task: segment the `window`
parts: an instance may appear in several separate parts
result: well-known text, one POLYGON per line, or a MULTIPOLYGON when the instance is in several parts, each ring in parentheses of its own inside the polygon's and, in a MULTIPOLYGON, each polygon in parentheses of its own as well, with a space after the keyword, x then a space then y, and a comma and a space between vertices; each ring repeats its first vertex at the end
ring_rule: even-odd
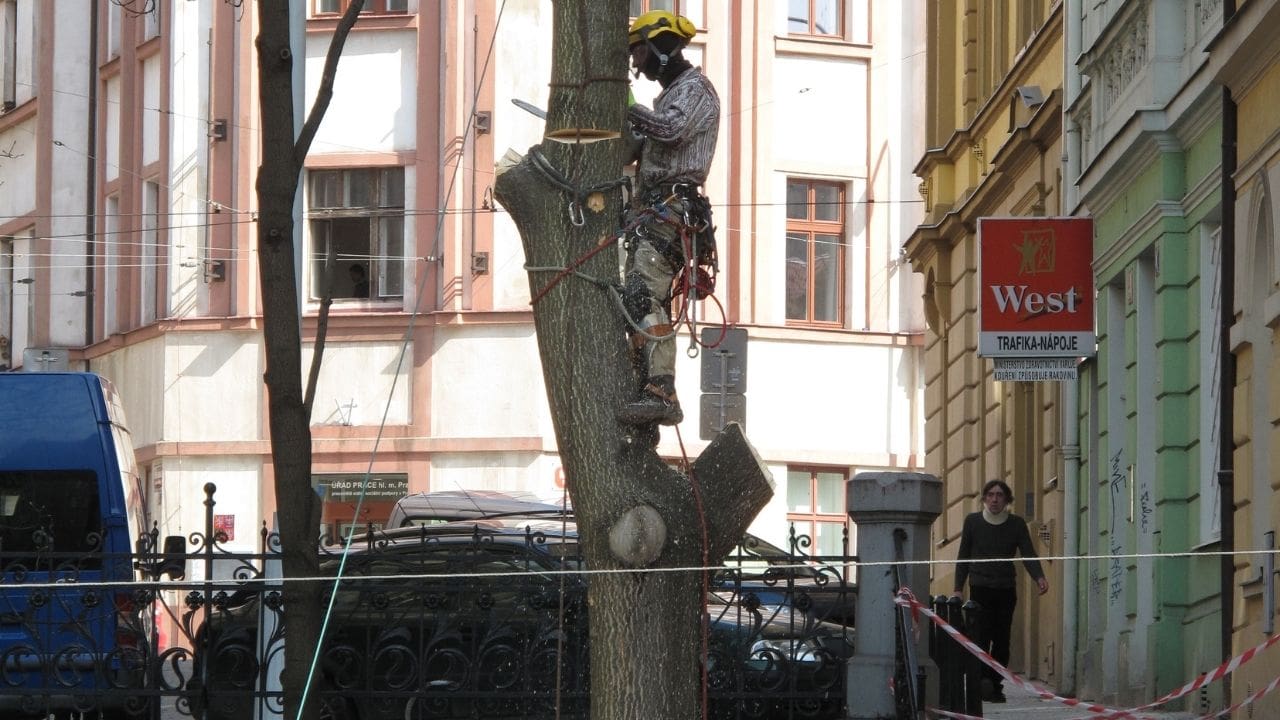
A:
POLYGON ((31 318, 34 305, 30 302, 31 290, 34 284, 33 271, 30 264, 31 239, 34 234, 33 229, 28 229, 12 236, 0 238, 0 370, 20 365, 28 342, 28 331, 32 324, 31 318))
POLYGON ((843 322, 844 250, 845 188, 838 183, 789 179, 787 185, 786 263, 786 319, 791 322, 839 326, 843 322))
POLYGON ((789 34, 819 36, 840 38, 844 36, 843 0, 788 0, 788 12, 787 25, 789 34))
POLYGON ((143 26, 144 40, 149 40, 159 35, 160 31, 160 14, 163 4, 158 2, 151 4, 143 14, 143 26))
POLYGON ((36 77, 36 34, 35 30, 36 6, 34 0, 0 0, 0 114, 8 111, 34 97, 36 77))
POLYGON ((154 321, 157 316, 157 282, 158 264, 157 260, 159 184, 155 182, 147 181, 143 183, 143 211, 141 220, 140 259, 139 263, 141 324, 145 325, 154 321))
POLYGON ((122 7, 117 3, 108 2, 106 6, 107 10, 107 18, 106 29, 107 35, 106 42, 107 60, 120 56, 121 50, 121 37, 122 33, 123 11, 122 7))
POLYGON ((13 347, 14 276, 13 259, 13 239, 8 237, 0 237, 0 371, 6 371, 15 364, 12 357, 13 347))
POLYGON ((119 267, 120 263, 118 254, 120 201, 117 195, 106 197, 103 230, 99 247, 104 258, 103 267, 105 280, 102 297, 104 337, 118 331, 119 325, 117 317, 118 299, 117 293, 120 289, 119 267))
MULTIPOLYGON (((362 13, 369 14, 404 14, 408 12, 408 0, 366 0, 362 13)), ((318 16, 339 15, 344 14, 351 0, 313 0, 314 15, 318 16)))
POLYGON ((635 18, 646 12, 654 10, 666 10, 686 17, 694 23, 696 27, 701 28, 705 27, 704 20, 705 16, 703 0, 630 0, 630 17, 635 18))
MULTIPOLYGON (((788 510, 787 518, 797 534, 807 536, 812 540, 811 553, 821 556, 836 556, 845 554, 844 533, 849 524, 845 506, 846 488, 846 473, 842 470, 807 468, 789 468, 787 474, 787 485, 786 490, 788 510)), ((854 536, 850 534, 848 552, 854 554, 854 536)))
POLYGON ((309 211, 312 251, 310 290, 312 300, 322 298, 326 275, 332 277, 331 297, 335 299, 377 299, 398 298, 403 295, 404 269, 404 168, 390 168, 311 171, 309 181, 310 207, 309 211), (325 273, 326 260, 331 251, 336 265, 331 273, 325 273))
POLYGON ((0 113, 10 110, 16 106, 17 50, 17 9, 15 0, 2 0, 0 4, 0 103, 0 113))

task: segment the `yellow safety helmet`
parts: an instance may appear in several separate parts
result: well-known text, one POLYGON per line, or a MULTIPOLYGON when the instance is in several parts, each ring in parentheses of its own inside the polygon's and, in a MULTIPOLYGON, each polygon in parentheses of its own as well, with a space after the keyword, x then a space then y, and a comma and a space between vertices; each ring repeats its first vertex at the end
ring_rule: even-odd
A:
POLYGON ((680 40, 681 47, 688 43, 697 33, 696 27, 692 21, 685 17, 678 15, 666 10, 652 10, 637 17, 632 23, 629 29, 628 38, 629 45, 650 41, 661 34, 668 33, 676 35, 680 40))

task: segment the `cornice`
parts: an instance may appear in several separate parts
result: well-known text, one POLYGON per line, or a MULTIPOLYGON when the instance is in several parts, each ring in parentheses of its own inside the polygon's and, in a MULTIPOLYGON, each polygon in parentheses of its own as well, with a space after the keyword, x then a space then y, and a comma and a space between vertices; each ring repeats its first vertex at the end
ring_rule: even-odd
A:
POLYGON ((1048 147, 1061 136, 1062 100, 1062 89, 1055 89, 1031 117, 1027 124, 1016 127, 992 158, 992 164, 1008 172, 1025 167, 1027 163, 1039 158, 1048 147))
POLYGON ((1149 243, 1159 224, 1171 218, 1185 219, 1185 209, 1180 201, 1159 201, 1152 204, 1143 215, 1122 232, 1118 233, 1111 245, 1096 255, 1093 265, 1094 273, 1102 279, 1110 276, 1108 269, 1129 257, 1149 243))
POLYGON ((1263 74, 1273 68, 1280 60, 1280 43, 1276 42, 1276 28, 1280 26, 1280 0, 1250 0, 1242 5, 1223 30, 1208 46, 1212 57, 1222 57, 1222 62, 1215 75, 1215 80, 1223 84, 1235 95, 1246 93, 1254 87, 1263 74))

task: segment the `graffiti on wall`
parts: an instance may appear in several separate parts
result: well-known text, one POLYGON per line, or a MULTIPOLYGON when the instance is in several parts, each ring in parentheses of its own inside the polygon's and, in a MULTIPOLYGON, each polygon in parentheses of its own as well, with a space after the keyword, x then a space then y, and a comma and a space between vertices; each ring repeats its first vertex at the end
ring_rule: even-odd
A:
POLYGON ((1128 473, 1121 468, 1122 449, 1112 457, 1110 465, 1109 493, 1110 507, 1109 549, 1111 556, 1109 570, 1108 599, 1110 604, 1115 604, 1122 598, 1124 590, 1124 570, 1120 555, 1123 551, 1123 546, 1119 519, 1126 506, 1129 479, 1128 473))

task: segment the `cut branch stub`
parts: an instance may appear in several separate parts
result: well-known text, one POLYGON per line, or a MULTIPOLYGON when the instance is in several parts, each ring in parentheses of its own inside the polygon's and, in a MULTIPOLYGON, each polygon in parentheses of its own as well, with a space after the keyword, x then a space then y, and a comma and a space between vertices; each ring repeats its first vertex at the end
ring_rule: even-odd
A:
POLYGON ((660 514, 650 505, 638 505, 625 512, 613 525, 609 531, 609 542, 611 551, 620 562, 631 567, 644 567, 654 562, 661 554, 666 543, 667 533, 666 524, 660 514))
POLYGON ((775 487, 772 476, 765 463, 745 437, 739 424, 729 422, 692 465, 692 479, 699 489, 707 523, 708 557, 714 562, 725 556, 741 538, 751 522, 772 497, 775 487))

